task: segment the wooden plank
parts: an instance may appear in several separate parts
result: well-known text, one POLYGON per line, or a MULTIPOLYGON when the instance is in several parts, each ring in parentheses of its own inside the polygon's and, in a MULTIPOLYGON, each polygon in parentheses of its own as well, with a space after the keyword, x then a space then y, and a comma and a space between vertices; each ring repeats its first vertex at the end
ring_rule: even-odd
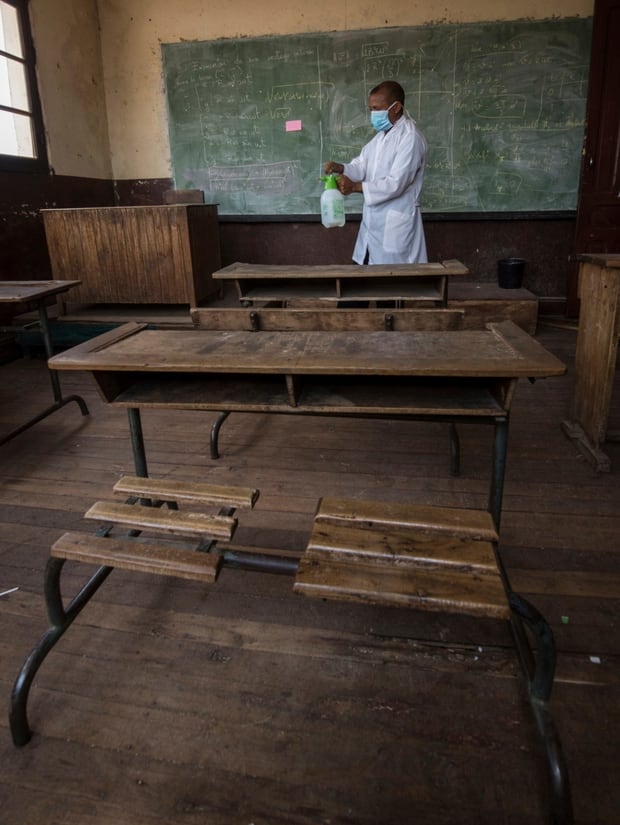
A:
POLYGON ((214 279, 235 280, 242 278, 269 279, 298 279, 303 280, 309 277, 321 279, 379 277, 424 277, 438 275, 466 275, 470 271, 460 261, 453 259, 442 262, 435 262, 408 264, 370 265, 343 264, 321 265, 287 265, 253 264, 237 262, 220 269, 212 274, 214 279))
POLYGON ((4 280, 0 282, 0 303, 17 303, 38 302, 47 297, 65 292, 80 284, 81 280, 68 280, 10 281, 4 280))
POLYGON ((145 374, 127 386, 100 380, 108 374, 97 372, 94 375, 106 399, 124 407, 153 407, 217 411, 260 412, 338 415, 409 416, 413 415, 486 417, 504 415, 508 409, 512 394, 504 392, 499 384, 494 395, 487 387, 456 381, 438 385, 433 382, 391 382, 383 378, 361 380, 345 378, 326 380, 310 375, 296 382, 293 397, 297 401, 294 407, 289 390, 293 383, 293 376, 254 377, 195 375, 145 374))
POLYGON ((392 283, 387 278, 382 280, 368 279, 345 279, 341 289, 337 289, 335 284, 309 277, 301 281, 288 281, 284 279, 263 282, 258 281, 239 279, 240 298, 244 301, 276 301, 289 305, 295 305, 305 302, 317 305, 324 303, 363 301, 404 301, 411 300, 436 304, 443 300, 442 278, 437 281, 430 282, 420 279, 413 279, 409 282, 401 281, 392 283))
POLYGON ((268 332, 258 335, 245 331, 227 332, 192 329, 185 330, 145 329, 113 344, 101 346, 98 337, 92 340, 93 351, 69 350, 53 357, 49 362, 50 368, 118 372, 226 373, 268 375, 294 373, 298 374, 403 377, 494 378, 545 377, 565 374, 566 366, 516 325, 508 321, 498 324, 490 324, 488 330, 426 331, 393 333, 389 332, 326 332, 320 331, 268 332))
POLYGON ((464 298, 459 296, 460 290, 452 289, 447 303, 450 310, 459 310, 464 311, 464 328, 475 329, 484 328, 487 323, 509 320, 518 325, 530 335, 535 335, 538 327, 538 301, 529 299, 523 300, 515 296, 502 300, 489 299, 484 297, 478 300, 468 297, 464 298))
POLYGON ((356 559, 354 564, 303 556, 301 560, 294 586, 294 591, 305 595, 323 598, 361 601, 377 605, 473 615, 502 619, 509 618, 509 609, 500 577, 482 576, 478 577, 469 573, 459 573, 452 571, 416 569, 405 574, 401 567, 369 564, 356 559))
POLYGON ((213 330, 240 330, 283 331, 306 330, 329 331, 380 331, 388 329, 400 331, 460 329, 464 322, 465 310, 436 308, 422 309, 372 309, 364 308, 352 310, 343 308, 303 309, 279 308, 210 308, 192 307, 190 311, 192 322, 198 328, 213 330))
POLYGON ((71 348, 71 352, 74 356, 78 357, 105 350, 109 347, 126 339, 147 328, 147 324, 130 321, 116 328, 107 331, 71 348))
POLYGON ((486 511, 461 508, 453 508, 413 504, 324 497, 320 500, 315 517, 317 521, 348 523, 369 527, 402 527, 454 536, 460 536, 494 542, 499 539, 491 515, 486 511))
POLYGON ((583 263, 580 268, 579 279, 580 317, 575 358, 575 370, 574 389, 570 412, 570 418, 582 427, 593 448, 599 449, 606 440, 607 426, 613 389, 618 347, 618 326, 620 322, 620 270, 616 268, 604 268, 593 263, 583 263))
POLYGON ((351 559, 353 564, 358 557, 361 561, 396 565, 406 574, 410 567, 458 569, 482 575, 486 574, 497 575, 497 565, 492 544, 487 541, 472 540, 441 534, 437 535, 407 527, 400 530, 358 527, 353 524, 318 520, 314 524, 306 553, 314 558, 331 556, 337 559, 351 559))
POLYGON ((53 557, 103 566, 109 566, 139 572, 170 576, 207 582, 215 581, 220 563, 219 555, 133 539, 119 539, 111 537, 103 537, 81 532, 69 532, 62 535, 53 545, 50 552, 53 557))
POLYGON ((201 537, 209 537, 223 539, 230 539, 234 533, 238 521, 231 517, 173 510, 159 508, 99 501, 95 503, 85 514, 84 518, 117 524, 122 524, 137 529, 147 529, 167 533, 175 533, 182 536, 201 537))
POLYGON ((192 481, 182 481, 168 478, 164 479, 151 477, 145 478, 134 476, 123 476, 114 486, 114 492, 135 495, 146 498, 157 498, 198 502, 238 508, 252 508, 259 497, 259 491, 252 488, 213 485, 192 481))
POLYGON ((215 278, 234 281, 239 299, 243 302, 266 301, 314 303, 346 301, 414 300, 421 303, 426 302, 437 305, 445 302, 447 275, 464 275, 469 272, 460 261, 451 260, 441 263, 426 263, 383 265, 336 265, 318 266, 258 265, 238 263, 224 268, 213 274, 215 278))
POLYGON ((585 262, 592 263, 599 267, 610 268, 620 268, 620 254, 615 253, 611 254, 601 253, 581 253, 575 256, 575 260, 579 262, 585 262))
POLYGON ((620 592, 620 574, 577 571, 551 570, 514 569, 510 571, 511 584, 516 591, 525 594, 542 594, 548 596, 590 598, 600 600, 618 600, 620 592))

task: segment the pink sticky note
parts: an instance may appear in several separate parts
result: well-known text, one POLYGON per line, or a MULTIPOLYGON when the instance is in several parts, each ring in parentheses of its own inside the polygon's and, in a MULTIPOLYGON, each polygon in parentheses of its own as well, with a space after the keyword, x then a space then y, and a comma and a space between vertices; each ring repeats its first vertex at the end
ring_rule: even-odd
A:
POLYGON ((302 130, 302 120, 290 120, 285 122, 285 129, 287 132, 298 131, 302 130))

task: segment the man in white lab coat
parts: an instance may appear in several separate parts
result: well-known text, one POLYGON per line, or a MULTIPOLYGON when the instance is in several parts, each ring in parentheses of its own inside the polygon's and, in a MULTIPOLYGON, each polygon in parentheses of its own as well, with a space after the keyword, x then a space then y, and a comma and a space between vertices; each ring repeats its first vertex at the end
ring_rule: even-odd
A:
POLYGON ((329 161, 323 166, 326 174, 339 173, 338 187, 345 196, 358 191, 364 195, 362 220, 352 259, 358 263, 381 264, 427 262, 427 253, 419 202, 424 176, 427 147, 426 139, 413 120, 404 109, 404 90, 396 81, 384 81, 371 90, 368 100, 372 124, 377 133, 371 141, 364 146, 359 156, 347 163, 329 161))

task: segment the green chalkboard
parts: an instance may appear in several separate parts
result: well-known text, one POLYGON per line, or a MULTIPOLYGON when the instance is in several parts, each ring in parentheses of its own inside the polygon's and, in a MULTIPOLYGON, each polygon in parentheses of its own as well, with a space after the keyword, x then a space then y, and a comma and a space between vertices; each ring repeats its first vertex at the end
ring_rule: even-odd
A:
MULTIPOLYGON (((176 187, 204 189, 206 200, 219 203, 219 214, 244 215, 316 214, 319 210, 322 165, 327 160, 350 160, 373 135, 367 109, 367 92, 382 79, 396 79, 406 90, 406 107, 428 139, 429 153, 421 205, 425 212, 507 212, 573 210, 576 206, 589 65, 591 18, 575 18, 462 25, 443 25, 245 39, 181 42, 162 46, 173 172, 176 187)), ((347 198, 347 213, 361 212, 361 195, 347 198)))

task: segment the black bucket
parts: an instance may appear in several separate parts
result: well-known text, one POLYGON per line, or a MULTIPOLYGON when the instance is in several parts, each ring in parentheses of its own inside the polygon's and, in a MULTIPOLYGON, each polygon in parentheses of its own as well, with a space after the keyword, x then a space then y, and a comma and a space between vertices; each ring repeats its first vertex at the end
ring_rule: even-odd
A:
POLYGON ((509 258, 498 260, 498 284, 500 288, 509 289, 514 289, 521 288, 523 280, 524 270, 526 261, 523 258, 509 258))

